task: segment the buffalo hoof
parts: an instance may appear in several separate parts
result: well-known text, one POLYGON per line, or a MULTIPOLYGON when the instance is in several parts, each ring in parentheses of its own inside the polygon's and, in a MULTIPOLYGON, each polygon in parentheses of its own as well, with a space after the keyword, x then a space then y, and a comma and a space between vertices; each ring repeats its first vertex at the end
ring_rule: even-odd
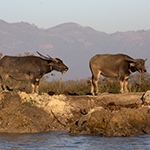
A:
POLYGON ((124 91, 120 91, 121 95, 122 94, 126 93, 124 91))
POLYGON ((101 94, 100 93, 96 93, 95 96, 100 96, 101 94))
POLYGON ((50 96, 57 95, 57 92, 53 91, 49 91, 48 93, 50 96))
POLYGON ((94 95, 91 93, 86 93, 86 95, 94 95))
POLYGON ((127 90, 125 90, 125 93, 129 93, 129 91, 127 90))
POLYGON ((100 93, 96 93, 95 95, 95 93, 92 93, 88 95, 98 96, 102 95, 100 93))

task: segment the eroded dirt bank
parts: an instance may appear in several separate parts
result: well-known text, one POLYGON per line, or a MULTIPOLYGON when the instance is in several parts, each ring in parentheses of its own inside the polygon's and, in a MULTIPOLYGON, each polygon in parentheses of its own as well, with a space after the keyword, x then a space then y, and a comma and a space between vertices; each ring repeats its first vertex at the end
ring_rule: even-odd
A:
POLYGON ((99 96, 75 96, 55 95, 51 96, 45 93, 41 95, 33 94, 27 94, 24 92, 10 92, 8 93, 0 93, 0 132, 19 133, 29 133, 44 132, 58 130, 67 130, 69 134, 73 135, 82 134, 99 134, 103 136, 133 136, 133 135, 150 133, 150 106, 149 108, 150 100, 150 91, 143 95, 144 93, 115 94, 104 93, 99 96))

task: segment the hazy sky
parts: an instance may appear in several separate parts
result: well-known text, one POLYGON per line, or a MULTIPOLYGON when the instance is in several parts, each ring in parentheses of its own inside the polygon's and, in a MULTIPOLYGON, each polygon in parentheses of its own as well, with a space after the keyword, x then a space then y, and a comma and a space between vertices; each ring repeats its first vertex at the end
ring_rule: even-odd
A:
POLYGON ((99 31, 102 31, 108 33, 113 33, 119 31, 140 30, 144 29, 145 30, 150 30, 150 0, 0 0, 0 19, 10 23, 19 22, 24 21, 22 22, 27 22, 31 24, 34 24, 40 28, 46 29, 63 23, 70 22, 74 22, 79 24, 83 26, 88 26, 93 28, 99 31))

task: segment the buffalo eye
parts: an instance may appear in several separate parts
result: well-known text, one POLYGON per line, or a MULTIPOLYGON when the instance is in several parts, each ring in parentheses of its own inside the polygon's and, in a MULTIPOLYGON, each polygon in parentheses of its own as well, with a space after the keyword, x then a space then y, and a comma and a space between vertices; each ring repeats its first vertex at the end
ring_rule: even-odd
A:
POLYGON ((138 62, 137 65, 140 65, 140 62, 138 62))

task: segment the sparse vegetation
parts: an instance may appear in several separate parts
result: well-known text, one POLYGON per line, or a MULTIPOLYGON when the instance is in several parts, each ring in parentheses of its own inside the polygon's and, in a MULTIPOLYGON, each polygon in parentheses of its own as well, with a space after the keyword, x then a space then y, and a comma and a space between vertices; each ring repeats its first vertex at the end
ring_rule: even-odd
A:
POLYGON ((50 81, 49 82, 45 80, 42 80, 41 84, 40 85, 40 91, 43 92, 54 91, 59 94, 65 92, 63 91, 67 91, 71 93, 76 93, 80 95, 83 95, 90 92, 90 88, 89 84, 86 79, 76 80, 76 81, 74 80, 62 81, 58 79, 50 81))
MULTIPOLYGON (((60 79, 54 79, 51 81, 49 81, 49 76, 46 76, 42 78, 39 89, 40 93, 44 93, 42 92, 48 93, 49 91, 53 91, 58 94, 61 94, 65 92, 66 91, 70 93, 75 93, 79 95, 84 95, 91 92, 90 91, 91 87, 90 88, 90 83, 89 79, 83 79, 71 80, 63 81, 60 79)), ((129 83, 128 86, 129 92, 144 92, 148 90, 150 90, 150 74, 146 73, 147 74, 142 74, 136 73, 132 75, 131 75, 129 79, 129 83)), ((100 77, 99 82, 99 89, 100 93, 106 92, 115 93, 119 93, 120 91, 120 84, 119 79, 110 79, 112 78, 106 79, 100 77)), ((18 81, 11 79, 9 79, 7 84, 11 89, 22 90, 27 92, 31 91, 30 82, 26 81, 18 81)))

